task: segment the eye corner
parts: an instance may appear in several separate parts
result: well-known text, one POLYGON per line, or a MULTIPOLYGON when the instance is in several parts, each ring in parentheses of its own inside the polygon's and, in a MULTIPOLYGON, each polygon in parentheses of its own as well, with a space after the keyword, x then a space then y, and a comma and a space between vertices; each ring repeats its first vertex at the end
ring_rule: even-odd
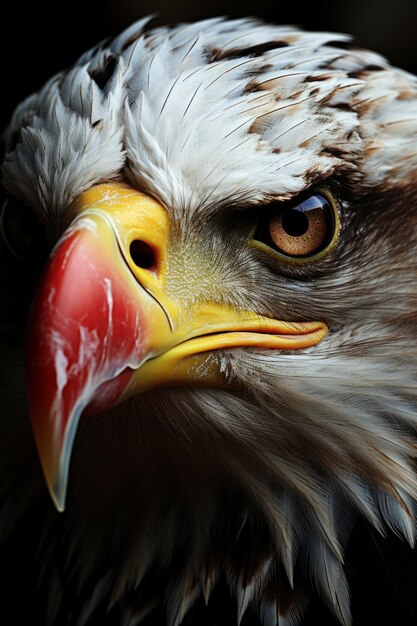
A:
POLYGON ((340 205, 338 199, 329 189, 322 187, 316 187, 302 193, 288 201, 272 203, 264 208, 265 213, 259 219, 250 242, 250 246, 268 253, 282 262, 299 265, 315 263, 329 254, 336 246, 340 233, 340 205))

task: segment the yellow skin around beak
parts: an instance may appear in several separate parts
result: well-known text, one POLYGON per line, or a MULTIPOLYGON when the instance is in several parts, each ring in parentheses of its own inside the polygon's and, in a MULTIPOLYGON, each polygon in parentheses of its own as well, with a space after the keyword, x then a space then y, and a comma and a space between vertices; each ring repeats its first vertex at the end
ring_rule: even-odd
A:
POLYGON ((249 311, 243 311, 212 301, 208 295, 182 298, 184 289, 191 291, 201 276, 193 276, 188 283, 168 253, 171 237, 168 213, 158 202, 122 183, 110 183, 96 186, 80 195, 67 214, 71 223, 52 253, 33 306, 27 353, 28 394, 33 428, 47 482, 57 507, 62 510, 64 505, 70 457, 78 421, 84 411, 92 413, 104 410, 139 392, 159 386, 176 385, 223 386, 225 381, 215 360, 209 358, 214 350, 241 346, 285 350, 293 350, 317 345, 325 336, 328 328, 321 322, 293 323, 273 320, 249 311))

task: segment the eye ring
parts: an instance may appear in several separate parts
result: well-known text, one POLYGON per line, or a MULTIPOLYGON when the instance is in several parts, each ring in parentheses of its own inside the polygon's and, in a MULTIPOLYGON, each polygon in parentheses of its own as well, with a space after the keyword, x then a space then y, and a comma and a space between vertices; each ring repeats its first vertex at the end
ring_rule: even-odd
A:
POLYGON ((316 189, 289 202, 285 202, 274 205, 265 209, 265 215, 261 217, 254 234, 249 245, 267 252, 281 261, 291 264, 301 265, 318 261, 328 254, 335 246, 340 236, 340 217, 337 202, 333 196, 328 190, 316 189))

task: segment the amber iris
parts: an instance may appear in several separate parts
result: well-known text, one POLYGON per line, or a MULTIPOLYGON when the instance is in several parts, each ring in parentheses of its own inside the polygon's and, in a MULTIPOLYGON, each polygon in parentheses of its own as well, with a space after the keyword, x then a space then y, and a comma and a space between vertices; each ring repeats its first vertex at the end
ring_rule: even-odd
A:
POLYGON ((314 255, 324 249, 331 239, 334 231, 334 212, 329 200, 324 195, 316 194, 308 197, 296 204, 286 205, 277 208, 270 217, 268 223, 269 236, 279 252, 292 257, 306 257, 314 255))

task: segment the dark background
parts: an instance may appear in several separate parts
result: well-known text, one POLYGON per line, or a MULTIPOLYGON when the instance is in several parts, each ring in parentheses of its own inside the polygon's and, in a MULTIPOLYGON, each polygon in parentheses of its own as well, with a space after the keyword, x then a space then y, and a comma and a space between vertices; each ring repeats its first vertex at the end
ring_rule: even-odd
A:
POLYGON ((3 3, 0 19, 1 81, 1 119, 3 127, 15 105, 24 97, 40 87, 55 72, 70 65, 85 50, 108 36, 114 35, 134 20, 150 13, 157 13, 156 23, 174 23, 178 21, 190 21, 214 15, 228 15, 235 16, 254 15, 279 24, 289 23, 299 25, 305 28, 348 32, 354 35, 358 44, 377 50, 389 58, 393 64, 401 66, 417 73, 417 0, 311 0, 307 3, 303 0, 243 0, 240 4, 218 0, 66 0, 56 0, 54 4, 47 4, 43 1, 21 2, 3 3))
MULTIPOLYGON (((71 65, 82 52, 106 37, 116 34, 134 20, 150 13, 158 13, 157 24, 194 20, 215 15, 245 16, 255 15, 278 24, 290 23, 309 29, 340 31, 353 34, 357 44, 377 50, 389 58, 392 63, 417 73, 417 0, 243 0, 240 4, 215 0, 58 0, 53 5, 37 0, 32 1, 6 0, 2 5, 0 16, 1 91, 0 104, 0 127, 5 126, 13 109, 20 100, 39 88, 53 73, 71 65)), ((417 604, 415 592, 417 585, 417 569, 414 555, 404 543, 392 538, 383 544, 367 531, 359 531, 354 537, 351 551, 352 563, 348 562, 348 569, 351 573, 354 604, 355 626, 398 624, 405 626, 416 625, 417 604)), ((11 586, 17 578, 20 582, 34 573, 23 570, 21 564, 25 560, 15 555, 31 549, 30 536, 25 539, 23 532, 19 536, 19 542, 8 542, 9 557, 12 569, 8 570, 11 586)), ((14 589, 19 595, 9 595, 7 586, 3 587, 2 614, 4 620, 5 593, 14 611, 18 603, 27 605, 29 614, 36 612, 36 597, 21 595, 19 586, 14 589)), ((321 612, 318 619, 314 603, 310 610, 308 624, 325 626, 336 622, 321 612)), ((35 535, 42 526, 42 511, 32 521, 35 535)), ((36 621, 31 620, 32 626, 37 626, 36 621)))

